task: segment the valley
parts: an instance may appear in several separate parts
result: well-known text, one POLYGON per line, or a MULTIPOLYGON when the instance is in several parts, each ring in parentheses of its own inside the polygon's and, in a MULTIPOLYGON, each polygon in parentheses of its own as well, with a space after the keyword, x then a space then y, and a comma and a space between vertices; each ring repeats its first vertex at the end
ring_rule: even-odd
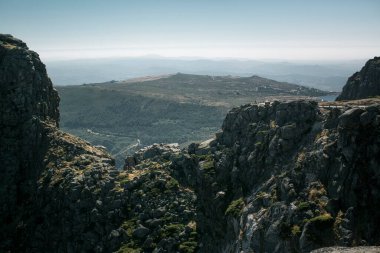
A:
POLYGON ((95 145, 104 146, 115 157, 118 167, 122 166, 126 154, 131 154, 142 147, 156 143, 179 143, 182 148, 191 143, 211 138, 220 128, 226 114, 231 108, 245 104, 269 100, 292 100, 300 98, 308 99, 331 94, 325 91, 284 82, 279 82, 257 76, 245 77, 194 75, 178 73, 172 75, 148 77, 123 81, 114 81, 76 86, 56 86, 62 101, 60 107, 61 117, 60 126, 66 131, 82 138, 95 145))

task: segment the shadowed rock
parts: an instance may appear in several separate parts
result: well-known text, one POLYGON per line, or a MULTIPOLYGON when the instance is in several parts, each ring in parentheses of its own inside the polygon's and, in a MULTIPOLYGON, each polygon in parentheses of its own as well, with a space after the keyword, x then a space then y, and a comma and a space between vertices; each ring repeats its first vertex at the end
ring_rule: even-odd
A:
POLYGON ((370 97, 379 96, 380 94, 380 57, 375 57, 367 62, 363 68, 358 72, 357 72, 350 77, 347 82, 343 89, 342 93, 337 97, 336 101, 346 100, 350 100, 361 99, 370 97))

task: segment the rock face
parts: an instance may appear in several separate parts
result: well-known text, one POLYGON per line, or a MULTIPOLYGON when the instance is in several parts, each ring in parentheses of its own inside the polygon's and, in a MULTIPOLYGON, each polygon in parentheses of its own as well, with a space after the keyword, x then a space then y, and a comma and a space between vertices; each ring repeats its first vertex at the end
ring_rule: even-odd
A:
MULTIPOLYGON (((18 223, 21 217, 17 217, 32 200, 32 196, 37 188, 35 184, 39 171, 35 167, 40 167, 43 162, 43 154, 46 149, 47 138, 45 129, 41 123, 43 121, 53 126, 57 126, 59 118, 58 106, 59 100, 57 92, 52 88, 52 84, 46 73, 45 66, 41 63, 37 54, 28 50, 25 43, 8 35, 0 35, 0 109, 1 113, 0 120, 0 156, 1 166, 0 189, 0 203, 1 223, 3 227, 0 232, 1 238, 19 233, 15 228, 23 225, 18 223)), ((6 240, 1 242, 7 244, 6 240)))
POLYGON ((62 132, 57 128, 59 119, 58 105, 59 99, 37 54, 29 50, 23 42, 8 35, 0 35, 0 107, 1 111, 0 124, 0 159, 1 163, 0 180, 0 252, 151 252, 155 250, 159 252, 193 252, 197 246, 197 238, 195 218, 195 194, 182 186, 171 175, 169 158, 179 151, 174 145, 162 152, 158 147, 147 148, 139 152, 136 164, 126 172, 115 170, 114 161, 103 149, 94 147, 79 138, 62 132))
POLYGON ((194 148, 188 150, 198 158, 196 191, 200 208, 197 213, 200 238, 200 252, 309 252, 320 247, 336 245, 344 246, 380 244, 380 235, 375 224, 380 224, 380 216, 377 210, 380 206, 380 145, 380 107, 377 99, 377 104, 351 108, 335 104, 321 107, 315 102, 300 101, 284 103, 274 102, 269 105, 248 105, 232 110, 225 119, 222 132, 202 150, 194 148), (206 153, 206 156, 197 154, 206 153))
MULTIPOLYGON (((230 111, 216 137, 199 144, 192 144, 184 150, 173 144, 157 144, 144 148, 126 160, 126 165, 122 171, 116 170, 113 159, 101 148, 97 148, 82 140, 58 130, 58 97, 37 54, 29 50, 24 43, 8 35, 0 35, 0 95, 1 99, 0 158, 2 165, 0 177, 0 252, 205 252, 308 252, 323 247, 380 245, 380 233, 377 227, 380 221, 380 99, 346 103, 339 102, 321 105, 308 101, 276 102, 241 106, 230 111)), ((319 252, 335 252, 336 248, 319 252)))
POLYGON ((380 95, 380 57, 375 57, 367 62, 360 72, 357 72, 350 77, 347 82, 343 89, 342 93, 337 97, 336 101, 346 100, 350 100, 361 99, 380 95))

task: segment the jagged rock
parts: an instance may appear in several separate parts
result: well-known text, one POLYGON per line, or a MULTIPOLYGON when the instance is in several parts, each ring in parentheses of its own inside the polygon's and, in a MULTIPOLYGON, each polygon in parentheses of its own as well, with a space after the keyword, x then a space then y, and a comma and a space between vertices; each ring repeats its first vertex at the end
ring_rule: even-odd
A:
POLYGON ((135 165, 144 160, 166 159, 168 160, 172 155, 180 152, 179 146, 176 142, 172 144, 154 144, 143 148, 138 151, 133 155, 133 159, 131 158, 127 158, 127 162, 129 166, 134 163, 135 165))
POLYGON ((342 93, 337 97, 336 101, 347 100, 351 100, 367 98, 376 96, 380 96, 380 57, 375 57, 368 61, 362 69, 351 76, 344 87, 342 93))
MULTIPOLYGON (((200 252, 307 252, 320 247, 332 245, 353 245, 353 238, 361 243, 380 244, 380 238, 376 228, 368 224, 376 224, 380 222, 376 209, 380 207, 380 198, 377 194, 379 187, 379 128, 376 122, 379 111, 379 100, 370 100, 354 103, 348 104, 339 109, 334 106, 320 108, 315 102, 301 101, 283 103, 275 102, 265 105, 247 105, 234 109, 227 115, 223 125, 223 130, 217 137, 209 154, 199 156, 197 165, 192 166, 198 171, 196 185, 199 209, 197 215, 201 243, 200 252), (244 208, 240 210, 235 200, 244 199, 244 208), (362 198, 371 192, 369 199, 362 198), (219 197, 219 192, 224 192, 223 197, 219 197), (360 221, 352 217, 363 217, 360 221), (226 215, 234 212, 237 216, 226 215), (366 228, 362 228, 362 223, 367 224, 366 228)), ((190 152, 196 156, 199 145, 192 145, 190 152)))

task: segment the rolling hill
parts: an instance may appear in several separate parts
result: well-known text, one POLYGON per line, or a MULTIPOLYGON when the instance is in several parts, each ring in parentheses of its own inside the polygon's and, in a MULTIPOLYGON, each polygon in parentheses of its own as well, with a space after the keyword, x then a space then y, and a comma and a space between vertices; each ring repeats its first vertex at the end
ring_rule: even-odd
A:
POLYGON ((115 156, 118 163, 125 157, 125 153, 131 153, 143 146, 163 142, 167 143, 176 142, 183 146, 192 142, 207 139, 219 130, 225 115, 231 108, 244 104, 278 98, 292 99, 302 97, 314 97, 326 95, 328 92, 288 83, 275 81, 257 76, 247 77, 193 75, 178 73, 173 75, 140 78, 117 82, 117 81, 76 86, 60 86, 56 87, 61 98, 61 127, 66 131, 79 136, 96 145, 105 146, 111 154, 115 156))

